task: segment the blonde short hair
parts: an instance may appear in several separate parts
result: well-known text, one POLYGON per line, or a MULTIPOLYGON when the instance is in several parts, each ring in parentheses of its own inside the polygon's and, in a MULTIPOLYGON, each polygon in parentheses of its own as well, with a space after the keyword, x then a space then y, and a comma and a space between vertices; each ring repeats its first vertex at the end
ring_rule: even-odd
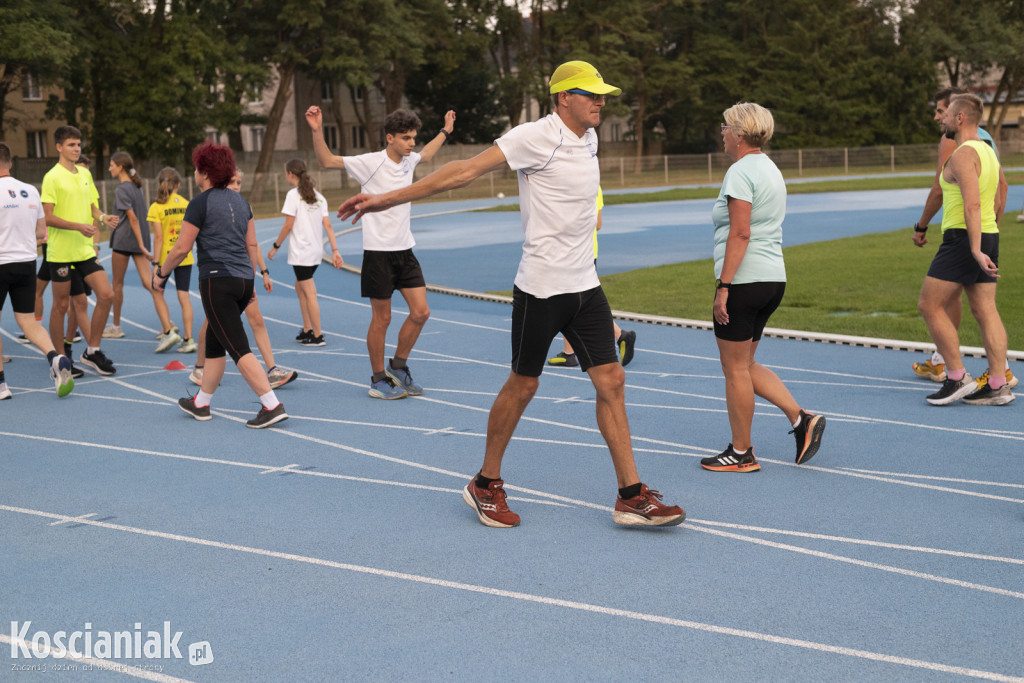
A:
POLYGON ((769 110, 755 103, 740 102, 726 110, 723 114, 726 124, 732 127, 743 140, 753 147, 761 147, 771 139, 774 131, 774 120, 769 110))
POLYGON ((970 124, 975 126, 980 123, 983 115, 984 105, 980 97, 979 96, 969 93, 951 95, 949 108, 954 110, 953 114, 964 112, 970 124))

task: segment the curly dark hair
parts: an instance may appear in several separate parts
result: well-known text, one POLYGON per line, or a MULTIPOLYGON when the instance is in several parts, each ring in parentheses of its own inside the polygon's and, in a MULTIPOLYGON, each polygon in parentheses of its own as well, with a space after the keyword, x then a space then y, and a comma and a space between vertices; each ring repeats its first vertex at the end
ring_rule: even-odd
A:
POLYGON ((223 188, 230 183, 236 171, 235 160, 232 150, 227 146, 215 144, 207 141, 197 146, 192 153, 193 164, 198 172, 205 174, 208 178, 212 187, 223 188))
POLYGON ((395 135, 410 131, 419 131, 422 126, 421 120, 414 112, 402 109, 397 109, 386 116, 384 123, 384 130, 386 135, 395 135))

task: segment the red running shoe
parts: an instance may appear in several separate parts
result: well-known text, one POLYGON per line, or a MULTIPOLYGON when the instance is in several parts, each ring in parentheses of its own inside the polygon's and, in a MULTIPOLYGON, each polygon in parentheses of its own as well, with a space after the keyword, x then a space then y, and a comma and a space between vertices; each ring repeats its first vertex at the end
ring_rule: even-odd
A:
POLYGON ((518 526, 520 522, 520 516, 509 510, 506 501, 506 495, 503 489, 503 480, 492 481, 487 489, 478 488, 475 476, 466 486, 463 491, 463 498, 467 505, 475 510, 481 522, 486 526, 500 528, 508 528, 518 526))
POLYGON ((622 525, 670 526, 681 524, 685 519, 685 512, 679 506, 666 506, 661 503, 662 495, 657 491, 649 489, 647 485, 642 484, 640 495, 627 499, 617 498, 613 514, 613 522, 622 525))

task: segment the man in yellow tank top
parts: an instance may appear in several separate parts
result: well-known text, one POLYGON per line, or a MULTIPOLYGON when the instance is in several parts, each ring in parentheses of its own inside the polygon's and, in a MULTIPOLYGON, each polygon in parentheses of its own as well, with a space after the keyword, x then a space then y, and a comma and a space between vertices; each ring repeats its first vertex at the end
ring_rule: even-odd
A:
POLYGON ((919 301, 919 309, 928 326, 930 335, 946 362, 946 378, 940 390, 926 398, 931 405, 946 405, 962 399, 967 403, 986 405, 1003 405, 1015 399, 1005 378, 1007 336, 996 306, 996 291, 998 276, 998 222, 1005 206, 1007 184, 994 151, 979 139, 978 127, 983 111, 982 100, 973 94, 953 95, 942 121, 943 134, 958 144, 942 171, 940 181, 943 194, 942 241, 923 285, 919 301), (949 300, 966 292, 972 313, 978 322, 989 366, 988 381, 980 387, 966 371, 960 354, 958 332, 947 311, 949 300))

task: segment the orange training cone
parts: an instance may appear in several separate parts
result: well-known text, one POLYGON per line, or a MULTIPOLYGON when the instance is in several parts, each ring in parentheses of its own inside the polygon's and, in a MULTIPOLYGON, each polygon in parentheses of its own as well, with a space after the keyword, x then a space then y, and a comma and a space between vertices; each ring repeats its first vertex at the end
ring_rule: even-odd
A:
POLYGON ((185 365, 182 362, 175 360, 168 363, 164 368, 166 370, 182 370, 187 369, 185 365))

